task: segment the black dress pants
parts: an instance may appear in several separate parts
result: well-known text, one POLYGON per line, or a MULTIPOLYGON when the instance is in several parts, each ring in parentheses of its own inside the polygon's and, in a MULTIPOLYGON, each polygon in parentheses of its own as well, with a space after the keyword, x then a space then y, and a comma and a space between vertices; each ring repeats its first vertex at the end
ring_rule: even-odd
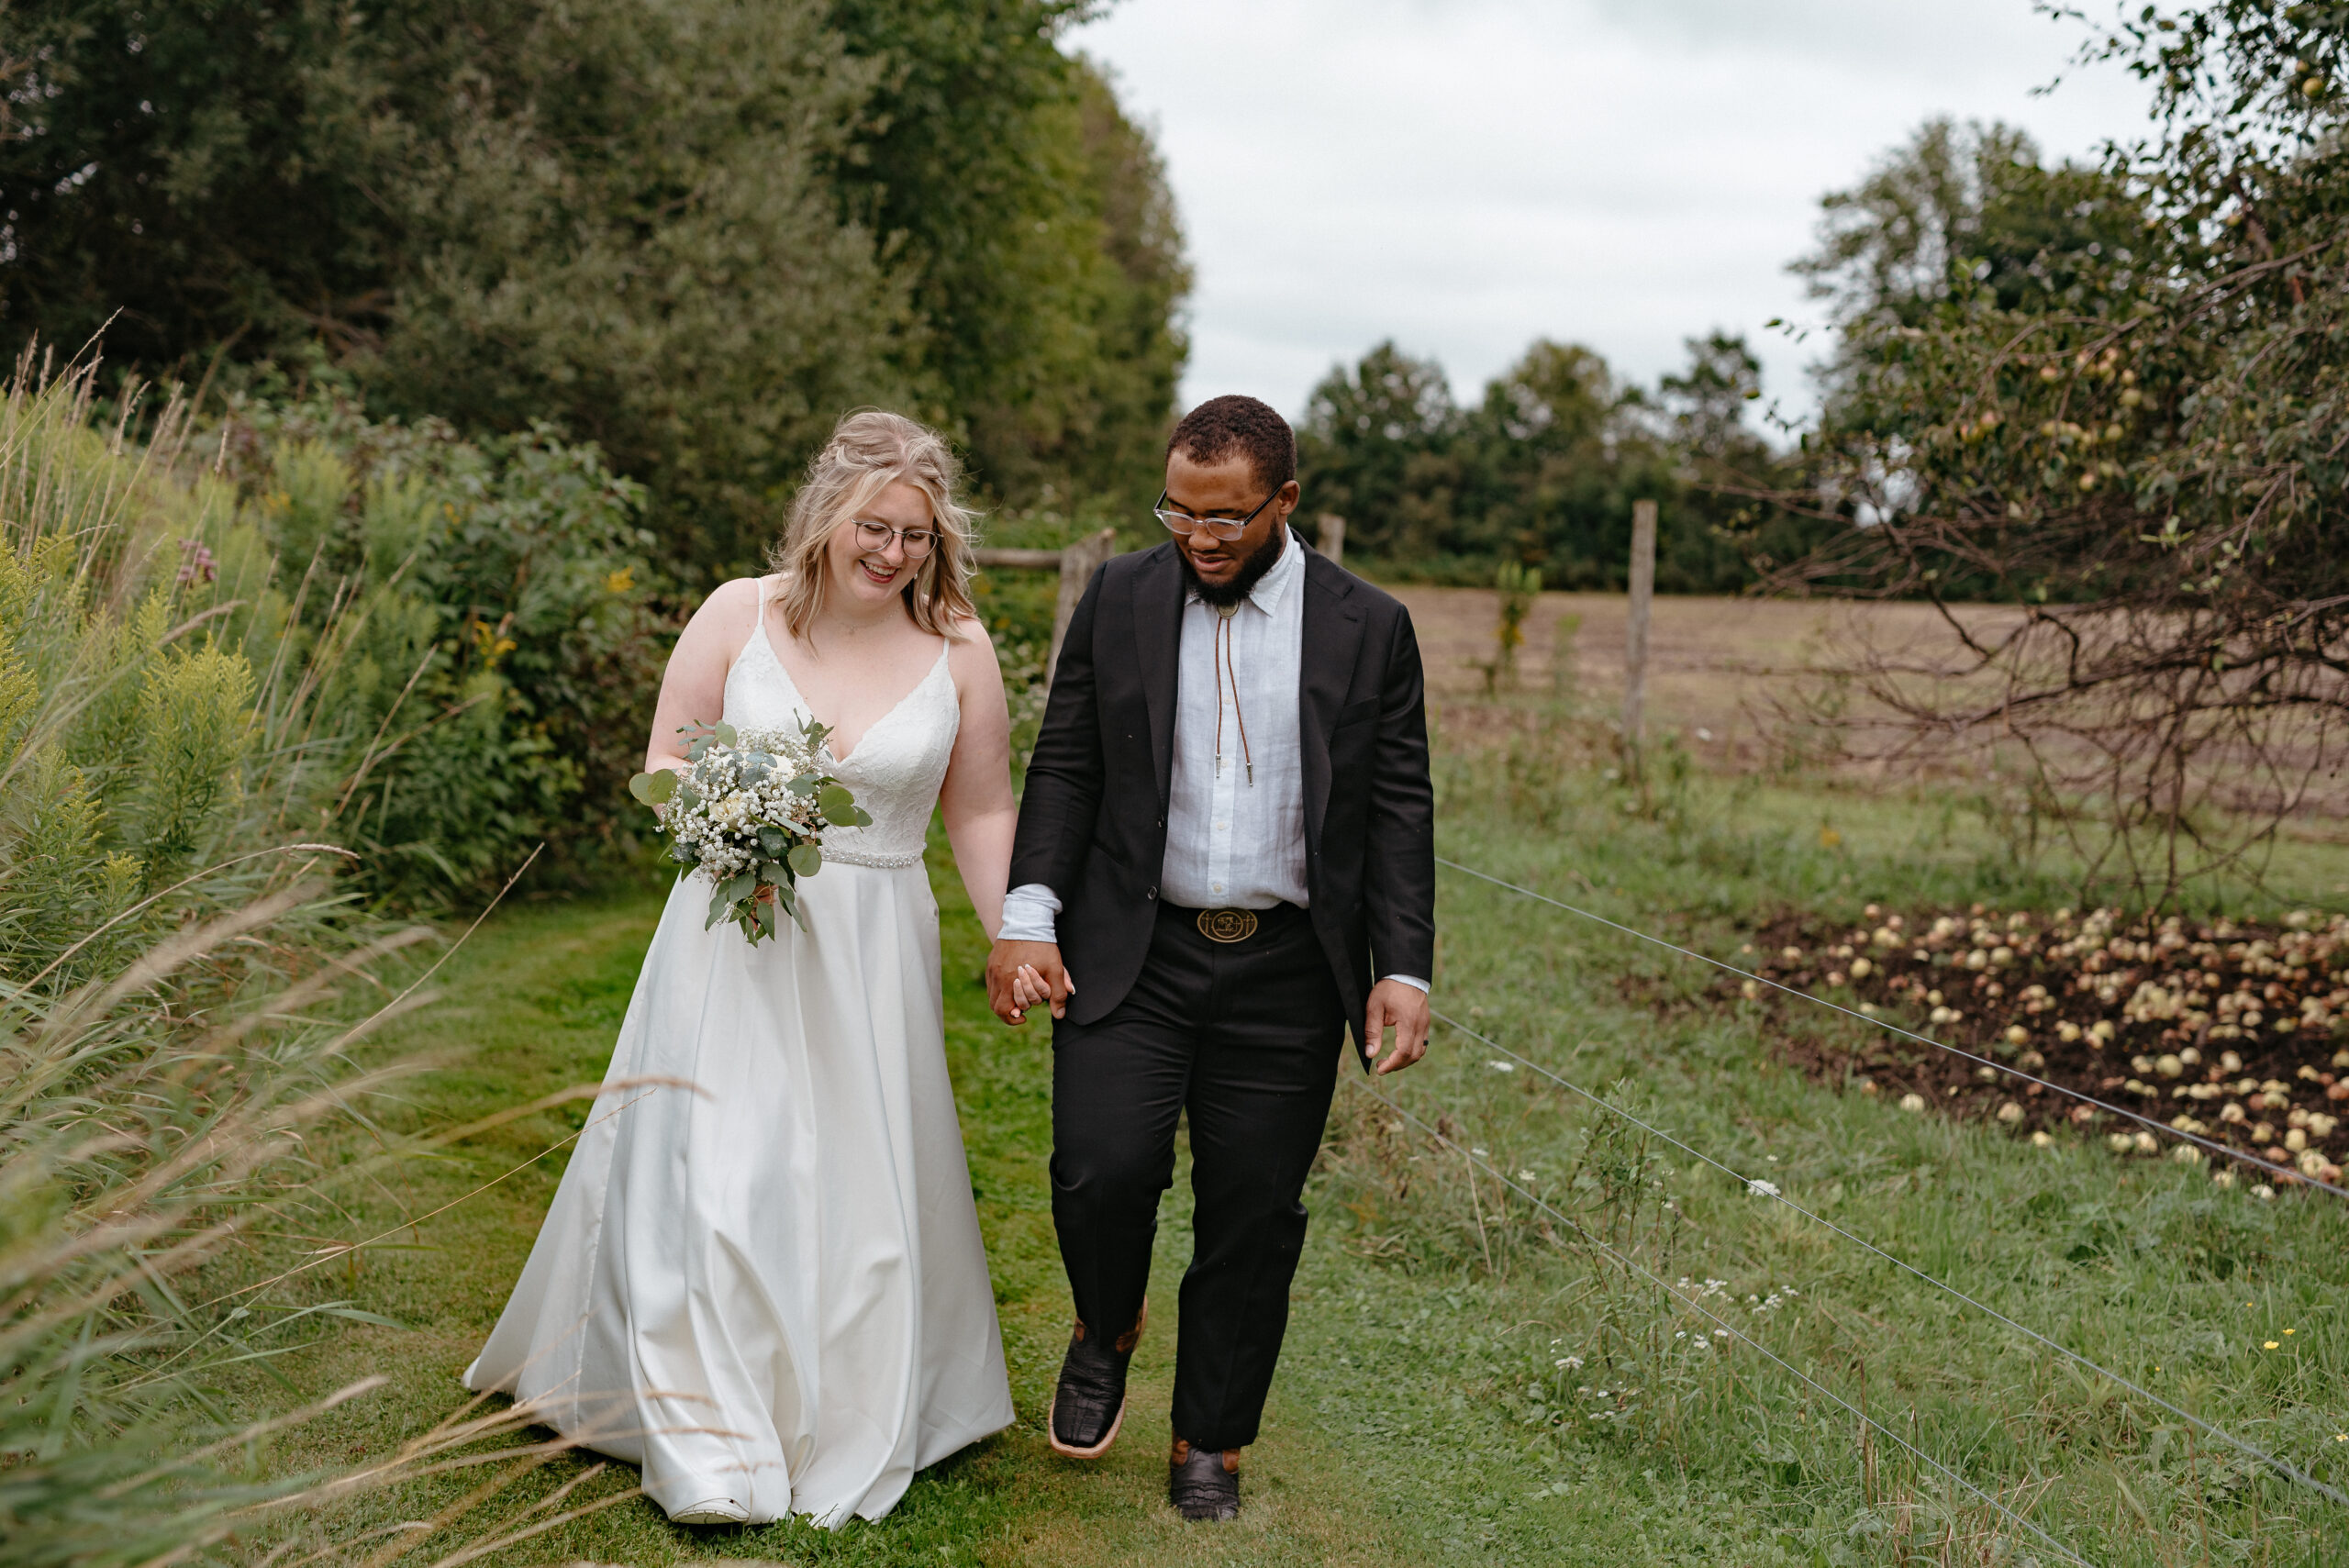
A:
POLYGON ((1149 956, 1130 995, 1100 1022, 1054 1028, 1052 1211, 1077 1314, 1090 1334, 1114 1339, 1133 1326, 1147 1287, 1160 1195, 1171 1185, 1177 1119, 1188 1110, 1196 1204, 1193 1260, 1182 1281, 1173 1420, 1174 1434, 1208 1451, 1242 1447, 1254 1440, 1287 1320, 1288 1293, 1308 1219, 1299 1197, 1325 1127, 1345 1024, 1336 986, 1306 911, 1286 905, 1260 913, 1257 934, 1241 943, 1217 944, 1198 931, 1195 911, 1161 907, 1149 956))

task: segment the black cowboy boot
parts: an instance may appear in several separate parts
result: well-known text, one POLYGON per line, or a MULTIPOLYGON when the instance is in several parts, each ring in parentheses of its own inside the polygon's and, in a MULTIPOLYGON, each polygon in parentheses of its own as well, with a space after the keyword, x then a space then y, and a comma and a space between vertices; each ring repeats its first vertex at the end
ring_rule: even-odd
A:
POLYGON ((1169 1499, 1179 1515, 1187 1521, 1222 1521, 1235 1518, 1240 1507, 1238 1474, 1239 1450, 1212 1451, 1197 1448, 1179 1437, 1174 1441, 1170 1462, 1169 1499))
POLYGON ((1048 1440, 1052 1451, 1069 1458, 1091 1459, 1102 1456, 1115 1440, 1122 1422, 1128 1367, 1148 1316, 1146 1304, 1130 1329, 1108 1346, 1090 1335, 1082 1320, 1075 1325, 1060 1375, 1048 1425, 1048 1440))

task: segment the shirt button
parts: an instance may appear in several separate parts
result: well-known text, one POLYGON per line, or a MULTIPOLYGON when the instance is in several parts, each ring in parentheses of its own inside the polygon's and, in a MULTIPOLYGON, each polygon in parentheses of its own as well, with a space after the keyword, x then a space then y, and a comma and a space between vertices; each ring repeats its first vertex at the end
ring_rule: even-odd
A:
POLYGON ((1224 892, 1224 884, 1214 884, 1211 890, 1219 894, 1224 892))

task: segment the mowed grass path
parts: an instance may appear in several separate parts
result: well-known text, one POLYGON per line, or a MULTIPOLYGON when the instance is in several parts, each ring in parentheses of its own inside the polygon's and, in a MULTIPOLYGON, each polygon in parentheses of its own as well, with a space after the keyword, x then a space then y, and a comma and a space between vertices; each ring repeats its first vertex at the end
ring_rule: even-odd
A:
MULTIPOLYGON (((795 1523, 758 1529, 681 1529, 637 1497, 489 1557, 490 1563, 605 1562, 647 1565, 740 1559, 800 1563, 1374 1564, 1498 1548, 1521 1561, 1545 1560, 1546 1525, 1521 1541, 1505 1523, 1508 1505, 1552 1478, 1498 1413, 1471 1400, 1434 1357, 1369 1368, 1393 1328, 1477 1317, 1453 1281, 1414 1282, 1344 1251, 1341 1225, 1317 1223, 1300 1279, 1289 1346, 1263 1440, 1246 1456, 1244 1518, 1226 1528, 1183 1527, 1163 1500, 1176 1284, 1188 1249, 1187 1175, 1180 1173, 1163 1214, 1154 1325, 1139 1353, 1127 1432, 1107 1462, 1076 1467, 1049 1453, 1041 1425, 1068 1329, 1067 1298, 1048 1212, 1049 1038, 1041 1028, 1008 1031, 987 1012, 978 978, 985 945, 950 867, 935 872, 945 938, 949 1051, 1020 1417, 1017 1427, 923 1473, 891 1517, 831 1534, 795 1523)), ((362 1254, 356 1266, 313 1272, 273 1299, 344 1299, 404 1327, 346 1326, 282 1367, 306 1395, 379 1373, 390 1386, 331 1413, 278 1449, 278 1465, 354 1462, 423 1430, 465 1401, 457 1380, 501 1310, 560 1177, 563 1151, 549 1154, 472 1197, 463 1196, 565 1138, 586 1114, 579 1105, 519 1121, 342 1195, 348 1234, 365 1235, 463 1197, 459 1206, 362 1254)), ((661 904, 659 894, 514 908, 492 917, 441 973, 444 999, 384 1041, 384 1051, 439 1062, 408 1088, 416 1125, 451 1125, 600 1077, 661 904)), ((550 1463, 402 1561, 429 1563, 594 1463, 584 1455, 550 1463)), ((418 1484, 361 1507, 339 1534, 421 1518, 480 1476, 418 1484)), ((569 1496, 571 1507, 633 1485, 634 1471, 619 1464, 569 1496)))

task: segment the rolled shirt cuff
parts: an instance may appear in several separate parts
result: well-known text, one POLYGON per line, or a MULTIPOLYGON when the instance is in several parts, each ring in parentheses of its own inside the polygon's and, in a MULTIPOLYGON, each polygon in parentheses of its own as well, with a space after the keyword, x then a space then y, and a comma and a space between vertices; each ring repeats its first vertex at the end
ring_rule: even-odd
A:
POLYGON ((1006 895, 996 940, 1057 943, 1056 917, 1063 906, 1047 884, 1030 884, 1013 888, 1006 895))
POLYGON ((1417 989, 1425 995, 1431 991, 1429 982, 1418 977, 1397 973, 1385 976, 1383 978, 1398 982, 1417 989))

